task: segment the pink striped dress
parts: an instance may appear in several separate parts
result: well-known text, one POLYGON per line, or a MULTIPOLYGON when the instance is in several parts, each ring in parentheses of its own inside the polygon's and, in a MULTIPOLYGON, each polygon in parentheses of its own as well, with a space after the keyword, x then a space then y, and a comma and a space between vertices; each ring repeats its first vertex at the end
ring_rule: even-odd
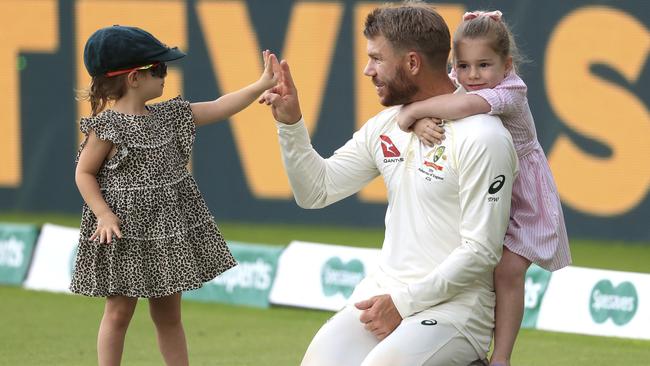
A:
POLYGON ((510 223, 507 231, 504 245, 511 251, 550 271, 554 271, 571 264, 571 257, 566 228, 560 200, 556 186, 544 152, 537 138, 534 121, 527 101, 527 86, 515 72, 510 72, 503 81, 492 89, 485 89, 469 92, 481 96, 491 105, 490 115, 498 115, 512 136, 520 164, 519 174, 513 186, 510 223))

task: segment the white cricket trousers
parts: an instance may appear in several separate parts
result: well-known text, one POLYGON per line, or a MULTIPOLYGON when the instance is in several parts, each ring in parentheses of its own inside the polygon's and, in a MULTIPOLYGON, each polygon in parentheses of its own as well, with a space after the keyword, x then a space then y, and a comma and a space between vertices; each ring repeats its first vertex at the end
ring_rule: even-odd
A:
POLYGON ((403 320, 396 330, 380 342, 371 332, 367 331, 359 319, 361 312, 352 305, 348 305, 324 324, 311 342, 302 361, 301 366, 452 366, 457 365, 466 366, 480 358, 471 344, 452 324, 432 317, 432 312, 424 311, 403 320))

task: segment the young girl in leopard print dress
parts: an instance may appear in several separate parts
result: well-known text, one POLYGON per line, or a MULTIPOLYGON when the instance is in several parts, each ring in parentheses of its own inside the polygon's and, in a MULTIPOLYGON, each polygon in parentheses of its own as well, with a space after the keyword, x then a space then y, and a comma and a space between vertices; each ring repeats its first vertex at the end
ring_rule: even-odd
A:
POLYGON ((80 129, 86 136, 77 156, 76 182, 84 201, 77 258, 70 290, 83 295, 107 297, 98 335, 98 359, 100 365, 116 365, 120 363, 127 329, 139 298, 148 298, 162 356, 168 365, 188 365, 188 354, 180 312, 182 291, 194 289, 236 265, 187 167, 195 134, 195 126, 222 120, 246 107, 263 92, 276 84, 279 65, 276 56, 267 51, 263 52, 265 69, 258 81, 240 90, 210 102, 190 103, 178 97, 151 105, 144 103, 162 95, 167 62, 185 56, 179 49, 167 47, 146 31, 135 27, 113 26, 98 30, 87 41, 84 52, 84 63, 93 80, 87 96, 91 103, 92 117, 81 119, 80 129))

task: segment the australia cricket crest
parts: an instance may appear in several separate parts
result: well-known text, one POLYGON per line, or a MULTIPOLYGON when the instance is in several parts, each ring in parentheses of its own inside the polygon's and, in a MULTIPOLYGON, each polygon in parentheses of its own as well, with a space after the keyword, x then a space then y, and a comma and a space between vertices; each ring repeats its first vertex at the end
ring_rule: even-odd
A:
POLYGON ((437 146, 429 151, 424 157, 422 164, 419 169, 418 169, 420 173, 424 175, 426 180, 430 181, 435 180, 444 180, 445 175, 446 171, 447 161, 447 156, 445 153, 446 146, 437 146))

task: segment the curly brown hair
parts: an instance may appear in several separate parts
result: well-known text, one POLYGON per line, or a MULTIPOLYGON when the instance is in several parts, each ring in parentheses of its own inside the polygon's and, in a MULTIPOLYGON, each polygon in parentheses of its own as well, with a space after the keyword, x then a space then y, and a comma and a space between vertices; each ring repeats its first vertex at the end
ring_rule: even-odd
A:
POLYGON ((95 116, 105 109, 110 101, 114 101, 122 97, 126 92, 126 85, 125 80, 128 75, 122 75, 111 77, 100 75, 92 78, 89 88, 79 91, 77 96, 77 100, 87 100, 91 102, 92 116, 95 116))

